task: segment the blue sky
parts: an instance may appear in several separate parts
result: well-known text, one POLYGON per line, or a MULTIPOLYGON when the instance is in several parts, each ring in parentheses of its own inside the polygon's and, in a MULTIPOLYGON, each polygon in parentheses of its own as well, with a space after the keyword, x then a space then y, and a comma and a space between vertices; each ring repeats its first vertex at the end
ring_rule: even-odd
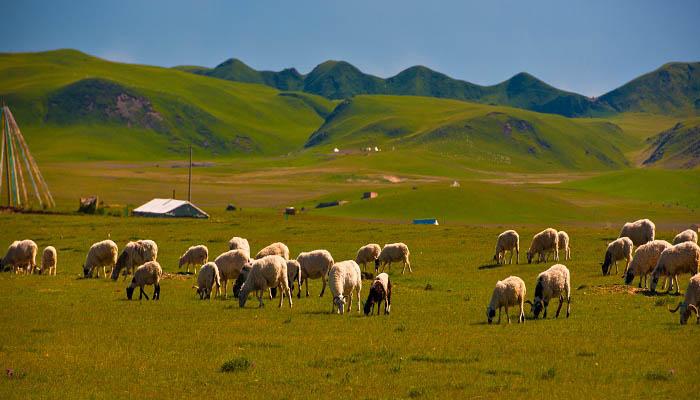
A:
POLYGON ((112 60, 166 66, 185 64, 214 66, 228 58, 237 57, 257 69, 277 70, 292 66, 305 73, 327 59, 346 60, 368 73, 388 77, 409 66, 421 64, 457 78, 481 84, 495 84, 521 71, 526 71, 555 86, 588 95, 599 95, 669 61, 700 61, 700 1, 593 0, 583 1, 383 1, 379 0, 323 1, 154 1, 22 1, 3 2, 0 51, 7 52, 73 48, 112 60))

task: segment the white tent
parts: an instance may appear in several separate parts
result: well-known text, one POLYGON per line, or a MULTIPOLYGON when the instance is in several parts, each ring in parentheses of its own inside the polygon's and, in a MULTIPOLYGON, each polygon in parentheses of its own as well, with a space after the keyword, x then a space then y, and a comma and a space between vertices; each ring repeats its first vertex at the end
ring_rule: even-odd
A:
POLYGON ((179 217, 202 218, 209 218, 208 214, 188 201, 171 199, 160 199, 156 198, 148 202, 133 210, 132 214, 136 216, 159 217, 179 217))

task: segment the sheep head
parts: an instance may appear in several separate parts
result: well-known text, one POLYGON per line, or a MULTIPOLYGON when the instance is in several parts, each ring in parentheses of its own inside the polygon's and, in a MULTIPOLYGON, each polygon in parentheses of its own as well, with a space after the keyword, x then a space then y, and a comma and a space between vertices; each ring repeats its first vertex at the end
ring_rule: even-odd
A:
POLYGON ((628 269, 625 276, 625 284, 630 285, 632 282, 634 278, 634 270, 633 272, 632 268, 628 268, 628 269))
POLYGON ((610 269, 612 265, 612 254, 610 251, 606 251, 604 262, 602 265, 602 271, 603 275, 608 275, 610 269))
POLYGON ((487 306, 486 312, 488 324, 492 324, 493 319, 494 319, 496 314, 496 310, 493 308, 489 306, 487 306))
POLYGON ((126 288, 126 292, 127 298, 128 300, 132 300, 133 294, 135 289, 136 288, 131 285, 126 288))
POLYGON ((528 250, 526 253, 527 258, 528 262, 529 265, 530 263, 531 265, 534 254, 532 251, 528 250))
POLYGON ((333 301, 337 308, 337 313, 343 316, 344 312, 345 304, 346 302, 344 297, 342 294, 338 294, 340 295, 333 297, 333 301))
POLYGON ((86 265, 84 265, 83 268, 84 277, 87 278, 91 277, 91 275, 92 269, 90 268, 86 265))
POLYGON ((685 325, 691 314, 693 310, 697 313, 697 308, 691 304, 689 305, 682 301, 681 300, 675 309, 668 308, 669 312, 674 313, 680 309, 680 324, 685 325))
POLYGON ((247 301, 250 290, 248 286, 244 283, 241 287, 239 292, 238 295, 239 303, 239 307, 241 308, 245 307, 245 305, 247 301))

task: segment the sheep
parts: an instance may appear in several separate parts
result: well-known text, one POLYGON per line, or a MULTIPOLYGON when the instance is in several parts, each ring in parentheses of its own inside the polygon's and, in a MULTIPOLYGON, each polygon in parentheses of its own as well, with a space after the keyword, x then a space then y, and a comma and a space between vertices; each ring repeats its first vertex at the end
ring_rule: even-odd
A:
POLYGON ((518 323, 525 323, 524 307, 524 303, 526 296, 526 287, 524 281, 520 278, 516 276, 509 276, 508 278, 497 282, 492 295, 490 303, 487 307, 486 311, 488 323, 491 324, 496 314, 496 309, 498 309, 498 322, 500 325, 501 317, 501 309, 505 307, 505 311, 508 323, 510 323, 510 319, 508 311, 508 307, 518 305, 520 309, 519 314, 518 323))
POLYGON ((558 296, 560 302, 555 317, 558 318, 565 296, 567 303, 567 310, 566 317, 569 318, 570 314, 570 296, 571 292, 570 275, 568 268, 561 264, 555 264, 547 270, 540 273, 537 278, 537 282, 535 292, 534 302, 526 301, 531 306, 535 318, 538 318, 539 314, 544 310, 543 318, 547 318, 547 309, 550 300, 558 296))
POLYGON ((337 308, 337 312, 342 315, 345 310, 346 298, 350 297, 347 309, 348 313, 351 310, 353 298, 353 292, 355 292, 357 299, 357 311, 360 312, 360 304, 362 283, 360 267, 354 260, 347 260, 338 263, 334 263, 329 272, 329 287, 333 295, 331 313, 337 308))
POLYGON ((229 243, 229 250, 242 250, 246 253, 248 258, 250 258, 250 248, 248 240, 244 238, 238 237, 234 237, 229 240, 228 245, 229 243))
MULTIPOLYGON (((307 297, 309 296, 308 285, 308 280, 321 278, 323 283, 322 289, 319 296, 322 297, 326 288, 326 278, 330 269, 334 265, 334 260, 330 252, 321 249, 308 252, 301 252, 296 259, 299 262, 301 270, 301 282, 305 284, 307 297)), ((300 283, 298 292, 296 297, 301 298, 301 285, 300 283)))
MULTIPOLYGON (((661 254, 664 250, 672 246, 669 242, 662 240, 654 240, 640 246, 634 251, 634 256, 626 269, 625 282, 628 286, 631 284, 635 276, 639 275, 639 288, 642 288, 642 279, 644 279, 644 287, 647 287, 647 278, 648 276, 656 265, 661 254)), ((628 238, 623 238, 628 240, 631 246, 631 240, 628 238)))
POLYGON ((698 241, 698 234, 696 230, 690 229, 688 229, 684 231, 675 236, 673 240, 673 245, 675 245, 684 242, 689 241, 697 243, 698 241))
POLYGON ((618 237, 629 237, 635 246, 638 246, 654 240, 655 236, 655 224, 648 219, 643 219, 633 222, 628 222, 624 224, 618 237))
POLYGON ((631 239, 627 237, 621 237, 609 243, 605 255, 604 262, 602 265, 602 272, 604 276, 609 275, 613 264, 615 265, 616 275, 618 272, 617 261, 624 259, 626 260, 624 271, 626 271, 632 258, 633 243, 631 239))
POLYGON ((693 312, 696 312, 696 324, 700 324, 700 313, 698 309, 700 306, 700 274, 696 274, 691 277, 685 295, 684 301, 681 301, 675 309, 669 309, 670 313, 674 313, 680 309, 680 324, 685 325, 693 312))
POLYGON ((519 234, 514 230, 506 230, 498 236, 493 259, 498 264, 505 263, 505 255, 507 251, 510 252, 509 264, 512 264, 513 253, 515 250, 516 256, 516 264, 519 264, 519 234))
POLYGON ((367 300, 364 304, 364 314, 369 315, 373 313, 375 302, 377 305, 377 315, 379 315, 382 301, 384 302, 384 314, 386 315, 390 313, 391 305, 391 299, 392 285, 388 273, 380 273, 374 280, 370 288, 367 300))
POLYGON ((676 294, 679 294, 678 275, 684 273, 689 273, 692 275, 698 274, 698 267, 700 263, 700 248, 695 242, 684 242, 666 249, 662 252, 656 265, 652 273, 652 281, 650 291, 655 292, 659 277, 662 273, 670 277, 671 281, 668 289, 669 293, 673 288, 675 279, 676 294))
POLYGON ((236 281, 242 269, 250 260, 248 254, 244 249, 239 249, 237 250, 230 250, 219 255, 214 261, 214 262, 218 268, 221 282, 223 286, 223 294, 224 298, 227 298, 226 289, 227 291, 228 280, 236 281))
POLYGON ((232 290, 234 298, 239 298, 240 290, 243 285, 247 279, 249 273, 251 269, 251 264, 250 262, 243 266, 239 274, 234 283, 232 290))
POLYGON ((238 296, 239 302, 239 306, 243 308, 251 291, 255 291, 259 302, 259 308, 264 306, 262 299, 263 294, 268 288, 275 287, 280 289, 279 303, 278 307, 282 307, 284 296, 287 295, 290 309, 292 306, 292 298, 288 283, 287 266, 286 260, 282 257, 278 255, 269 255, 250 263, 250 270, 247 274, 246 280, 241 287, 238 296))
POLYGON ((290 253, 288 248, 285 244, 280 242, 275 242, 277 243, 273 243, 262 249, 256 254, 255 259, 257 260, 269 255, 278 255, 282 257, 286 260, 289 260, 290 253))
POLYGON ((571 259, 570 250, 570 239, 568 234, 564 231, 558 231, 557 236, 558 234, 558 250, 564 250, 564 258, 565 260, 569 260, 571 259))
POLYGON ((381 251, 381 247, 377 244, 371 243, 361 247, 357 252, 355 262, 362 265, 362 270, 365 271, 367 262, 372 263, 378 258, 381 251))
POLYGON ((151 240, 139 240, 128 242, 119 256, 116 263, 113 268, 111 274, 111 279, 116 280, 123 269, 124 271, 124 277, 132 272, 139 266, 149 261, 157 261, 158 248, 157 244, 151 240))
POLYGON ((300 263, 296 260, 286 260, 287 267, 288 281, 290 289, 290 293, 293 293, 294 289, 295 282, 300 289, 301 286, 301 267, 300 263))
POLYGON ((102 266, 102 271, 105 278, 107 277, 106 272, 106 267, 114 268, 117 262, 118 246, 111 240, 106 240, 96 243, 91 246, 83 266, 84 278, 91 278, 93 274, 93 271, 97 271, 95 276, 99 278, 99 270, 96 269, 102 266))
POLYGON ((143 288, 147 285, 154 285, 154 291, 152 296, 152 300, 160 300, 160 282, 163 272, 160 264, 156 261, 149 261, 135 269, 131 283, 126 289, 126 292, 128 300, 132 300, 133 293, 137 285, 140 289, 139 300, 141 300, 144 295, 148 301, 149 299, 143 288))
POLYGON ((42 254, 42 259, 41 263, 40 274, 46 272, 50 275, 56 276, 57 256, 57 252, 54 246, 47 246, 44 250, 42 254))
POLYGON ((394 243, 392 244, 385 244, 379 256, 375 261, 375 273, 377 273, 381 264, 382 268, 382 272, 384 272, 384 267, 388 264, 390 271, 391 267, 391 263, 401 261, 403 264, 402 274, 405 272, 406 266, 412 274, 412 270, 409 259, 410 252, 406 244, 402 243, 394 243))
POLYGON ((546 261, 546 256, 548 252, 553 252, 555 261, 559 261, 558 249, 559 245, 558 240, 558 234, 556 230, 551 228, 547 228, 533 236, 532 242, 527 253, 528 264, 530 264, 536 253, 538 256, 537 262, 546 261))
POLYGON ((193 286, 200 298, 200 300, 205 299, 211 299, 211 294, 214 292, 212 287, 216 286, 216 291, 213 297, 220 296, 220 292, 221 282, 219 270, 215 262, 208 262, 202 265, 197 276, 197 285, 193 286))
POLYGON ((38 247, 34 241, 27 239, 25 240, 15 241, 9 246, 6 254, 0 262, 0 270, 3 270, 7 266, 11 266, 15 274, 27 272, 28 273, 32 273, 36 267, 36 255, 38 251, 38 247))
POLYGON ((180 269, 184 266, 186 266, 186 272, 189 273, 189 269, 191 265, 194 266, 194 271, 196 274, 197 266, 205 265, 208 261, 208 248, 204 245, 196 245, 188 248, 185 252, 179 259, 178 269, 180 269))

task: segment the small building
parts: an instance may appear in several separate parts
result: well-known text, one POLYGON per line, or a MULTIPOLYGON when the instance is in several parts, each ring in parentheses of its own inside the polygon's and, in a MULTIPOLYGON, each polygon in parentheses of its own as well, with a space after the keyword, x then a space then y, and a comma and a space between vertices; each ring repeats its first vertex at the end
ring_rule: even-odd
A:
POLYGON ((362 199, 373 199, 378 197, 378 193, 376 192, 364 192, 362 196, 362 199))
POLYGON ((188 201, 171 199, 162 199, 156 198, 140 206, 132 211, 132 215, 136 216, 153 217, 174 217, 197 218, 209 218, 208 214, 188 201))
POLYGON ((348 201, 342 200, 335 200, 337 201, 322 202, 318 204, 317 204, 316 208, 326 208, 330 207, 341 206, 348 203, 348 201))
POLYGON ((426 225, 439 225, 438 220, 433 218, 429 218, 431 219, 415 219, 413 220, 413 224, 426 225))
POLYGON ((290 206, 285 208, 285 214, 288 215, 296 215, 297 213, 297 211, 295 207, 290 206))

